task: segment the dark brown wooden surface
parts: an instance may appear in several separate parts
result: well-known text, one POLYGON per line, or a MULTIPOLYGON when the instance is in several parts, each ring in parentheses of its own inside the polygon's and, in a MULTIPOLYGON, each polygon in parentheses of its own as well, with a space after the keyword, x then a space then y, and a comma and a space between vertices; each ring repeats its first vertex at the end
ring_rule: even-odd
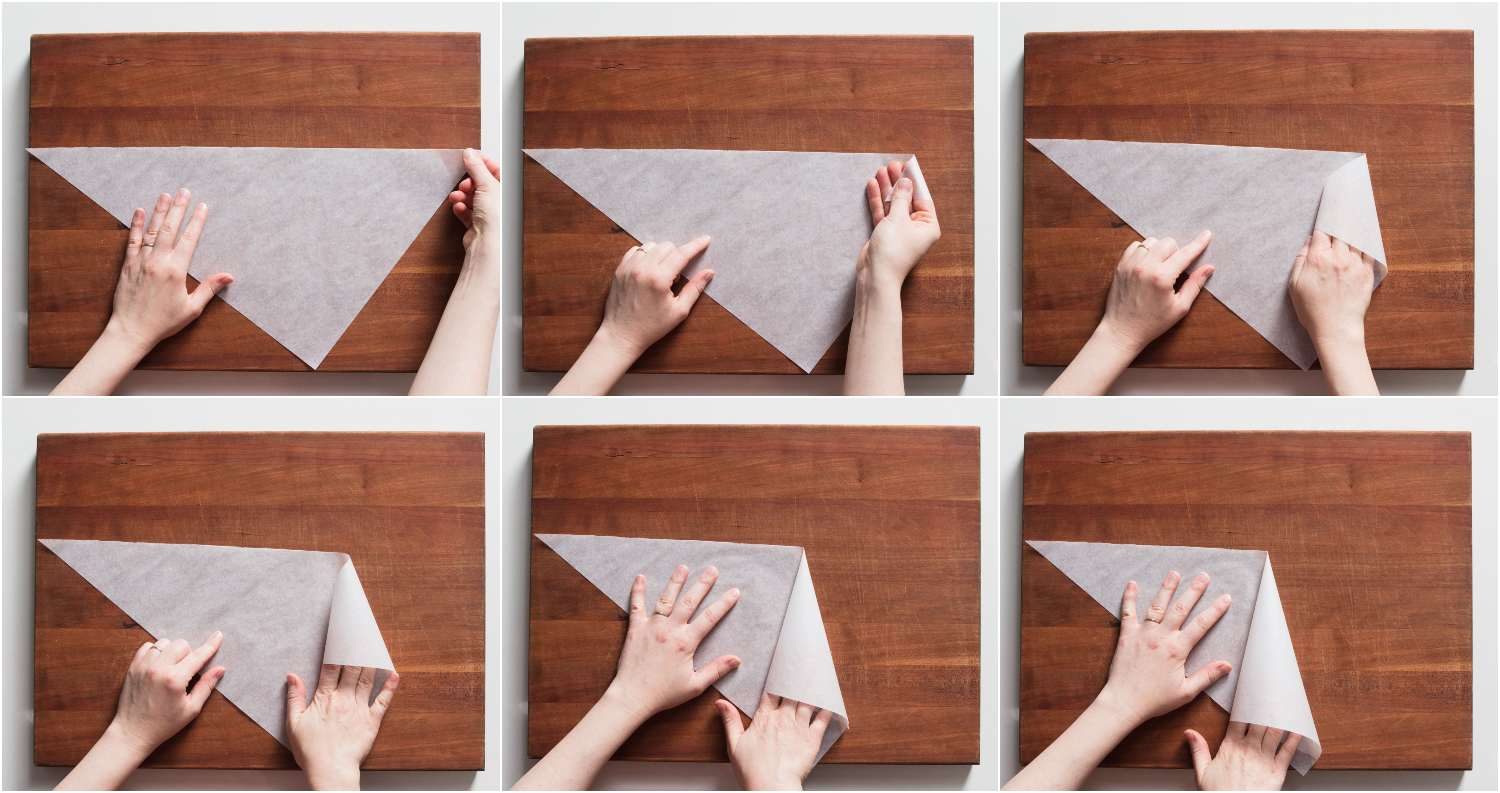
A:
MULTIPOLYGON (((336 33, 166 34, 39 35, 31 38, 29 146, 204 146, 450 148, 480 145, 480 46, 478 34, 336 33)), ((41 162, 29 157, 29 364, 38 367, 72 367, 88 348, 107 322, 127 235, 126 228, 41 162)), ((416 371, 430 340, 462 263, 461 226, 444 207, 434 207, 434 215, 320 366, 321 371, 416 371)), ((226 303, 216 300, 184 331, 160 344, 142 363, 145 368, 306 371, 304 363, 226 303)), ((148 209, 155 195, 142 195, 141 204, 148 209)))
MULTIPOLYGON (((1164 432, 1160 433, 1035 433, 1025 436, 1023 538, 1262 549, 1270 556, 1323 751, 1317 769, 1465 769, 1472 765, 1472 611, 1470 438, 1467 433, 1164 432)), ((1020 757, 1023 764, 1037 755, 1088 705, 1106 679, 1117 631, 1115 619, 1038 553, 1023 544, 1021 599, 1020 757)), ((1117 766, 1191 767, 1181 730, 1193 726, 1217 748, 1229 716, 1204 695, 1191 704, 1138 728, 1105 762, 1117 766)))
MULTIPOLYGON (((478 434, 366 433, 42 434, 36 442, 36 537, 232 545, 350 553, 402 681, 365 768, 478 769, 484 765, 484 436, 478 434)), ((35 661, 35 762, 40 765, 75 765, 110 722, 130 655, 150 635, 39 542, 36 547, 35 661)), ((155 753, 149 765, 218 768, 295 768, 291 753, 217 692, 197 719, 155 753)))
MULTIPOLYGON (((908 373, 972 373, 973 364, 974 219, 973 48, 970 37, 821 37, 772 37, 529 39, 525 48, 524 147, 672 148, 917 153, 938 208, 943 235, 910 277, 903 292, 905 368, 908 373)), ((600 324, 611 274, 635 240, 539 164, 526 157, 523 168, 523 365, 527 370, 564 371, 573 363, 600 324)), ((800 373, 801 369, 710 298, 699 302, 687 320, 637 361, 635 372, 800 373)), ((847 343, 847 332, 830 347, 815 372, 842 372, 847 343)))
MULTIPOLYGON (((1202 31, 1196 32, 1042 33, 1025 36, 1023 136, 1031 138, 1082 138, 1354 151, 1367 154, 1390 272, 1373 298, 1366 325, 1369 356, 1374 368, 1473 368, 1474 217, 1473 34, 1467 31, 1202 31)), ((1067 365, 1101 318, 1115 262, 1137 234, 1037 149, 1020 141, 1023 151, 1023 363, 1030 365, 1067 365)), ((1295 365, 1207 292, 1184 320, 1135 360, 1141 366, 1229 368, 1287 368, 1295 365)))
MULTIPOLYGON (((978 763, 980 748, 980 647, 979 430, 963 427, 711 426, 636 426, 632 427, 537 427, 533 433, 531 525, 533 533, 572 533, 791 545, 805 548, 852 726, 823 762, 978 763)), ((542 756, 584 715, 612 678, 626 627, 625 613, 534 536, 531 542, 528 753, 542 756)), ((659 715, 632 736, 616 759, 723 761, 726 748, 710 692, 659 715)))

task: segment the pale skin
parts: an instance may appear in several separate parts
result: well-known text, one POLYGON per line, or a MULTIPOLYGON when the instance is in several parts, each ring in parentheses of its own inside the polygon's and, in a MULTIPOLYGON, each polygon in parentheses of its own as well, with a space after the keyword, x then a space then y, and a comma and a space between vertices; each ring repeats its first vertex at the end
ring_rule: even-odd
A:
MULTIPOLYGON (((58 785, 58 789, 115 790, 163 743, 174 736, 197 717, 226 673, 225 667, 209 664, 223 643, 223 635, 217 631, 196 649, 180 638, 143 643, 134 654, 127 669, 114 718, 99 740, 58 785)), ((313 789, 358 789, 360 765, 369 752, 382 719, 393 698, 399 678, 392 673, 373 705, 367 705, 375 670, 353 667, 324 666, 315 697, 309 704, 297 675, 288 675, 288 726, 293 752, 313 789)))
MULTIPOLYGON (((1182 578, 1175 570, 1167 575, 1144 613, 1140 613, 1137 583, 1128 582, 1121 600, 1120 631, 1107 682, 1090 706, 1046 749, 1006 784, 1005 789, 1080 789, 1087 777, 1125 737, 1146 721, 1186 705, 1232 669, 1226 661, 1213 661, 1188 674, 1186 658, 1233 604, 1228 593, 1214 599, 1196 615, 1189 617, 1211 583, 1207 573, 1198 573, 1182 588, 1182 578)), ((1297 743, 1281 740, 1267 757, 1265 727, 1252 743, 1243 732, 1232 743, 1228 737, 1214 757, 1201 735, 1189 729, 1185 735, 1193 754, 1198 782, 1203 789, 1279 788, 1297 743)))
MULTIPOLYGON (((93 346, 51 393, 59 395, 104 395, 112 393, 151 350, 195 321, 218 293, 235 281, 229 273, 218 273, 189 289, 189 269, 208 217, 208 205, 200 203, 189 212, 192 192, 182 187, 175 196, 161 194, 149 216, 140 208, 134 210, 110 319, 93 346)), ((465 151, 464 162, 469 174, 447 198, 453 213, 465 224, 465 259, 458 279, 410 390, 412 394, 483 394, 487 391, 494 333, 499 313, 499 200, 498 163, 471 148, 465 151)))
MULTIPOLYGON (((1116 266, 1103 319, 1083 347, 1046 393, 1050 395, 1103 395, 1145 347, 1184 318, 1214 270, 1208 263, 1183 276, 1211 241, 1211 232, 1206 230, 1181 248, 1173 238, 1148 238, 1130 244, 1116 266)), ((1296 314, 1314 342, 1329 390, 1338 395, 1378 394, 1365 348, 1364 320, 1374 286, 1376 262, 1368 256, 1321 232, 1314 232, 1295 259, 1288 285, 1296 314)))
MULTIPOLYGON (((931 200, 915 196, 912 180, 902 177, 902 162, 892 161, 866 182, 866 199, 874 230, 857 257, 854 310, 844 384, 845 394, 904 394, 901 289, 908 275, 940 236, 936 209, 931 200)), ((606 395, 644 352, 683 322, 714 276, 712 270, 700 270, 685 280, 682 272, 710 245, 710 239, 705 235, 680 246, 655 240, 627 250, 612 278, 603 323, 574 364, 554 388, 553 395, 606 395)))
MULTIPOLYGON (((513 789, 586 790, 612 755, 649 717, 693 699, 740 666, 740 658, 726 654, 696 668, 694 656, 699 646, 740 599, 739 589, 730 589, 704 608, 719 574, 712 565, 693 576, 686 566, 678 566, 656 600, 647 601, 648 583, 644 575, 635 577, 630 594, 627 633, 615 676, 601 698, 569 733, 516 783, 513 789)), ((791 700, 766 699, 747 729, 732 705, 721 699, 716 702, 729 739, 731 761, 747 789, 799 789, 810 769, 830 717, 791 700)))
POLYGON ((463 239, 465 259, 458 279, 410 390, 411 395, 482 395, 487 391, 494 335, 500 308, 500 188, 498 163, 475 149, 465 149, 464 162, 468 175, 447 198, 450 208, 466 229, 463 239))

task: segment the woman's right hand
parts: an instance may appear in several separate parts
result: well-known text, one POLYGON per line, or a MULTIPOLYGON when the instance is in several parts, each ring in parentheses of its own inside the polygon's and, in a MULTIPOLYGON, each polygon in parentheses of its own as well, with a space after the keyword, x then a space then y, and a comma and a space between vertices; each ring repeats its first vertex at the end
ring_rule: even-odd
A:
POLYGON ((500 166, 486 154, 474 149, 464 149, 463 161, 468 174, 448 196, 448 201, 453 213, 464 225, 466 229, 463 239, 465 250, 470 250, 475 240, 490 235, 498 239, 501 217, 500 204, 501 200, 499 178, 500 166))
POLYGON ((313 789, 358 789, 361 765, 371 750, 383 720, 399 685, 399 674, 390 672, 372 704, 371 697, 376 670, 372 668, 324 664, 321 668, 319 680, 310 701, 303 681, 294 673, 288 673, 286 719, 291 749, 298 764, 304 770, 313 789))
POLYGON ((1229 673, 1232 665, 1224 661, 1209 662, 1191 675, 1185 674, 1188 655, 1231 606, 1231 596, 1226 593, 1192 619, 1186 619, 1211 582, 1206 572, 1195 576, 1187 590, 1172 600, 1182 578, 1173 570, 1167 577, 1151 603, 1143 620, 1137 618, 1137 584, 1133 580, 1127 584, 1122 601, 1119 636, 1108 679, 1097 700, 1129 723, 1138 724, 1187 704, 1212 684, 1229 673))
POLYGON ((767 692, 762 697, 749 728, 745 728, 738 709, 726 699, 720 699, 715 702, 725 728, 729 756, 745 790, 801 790, 802 784, 816 762, 821 743, 832 718, 832 713, 797 701, 776 696, 767 692))

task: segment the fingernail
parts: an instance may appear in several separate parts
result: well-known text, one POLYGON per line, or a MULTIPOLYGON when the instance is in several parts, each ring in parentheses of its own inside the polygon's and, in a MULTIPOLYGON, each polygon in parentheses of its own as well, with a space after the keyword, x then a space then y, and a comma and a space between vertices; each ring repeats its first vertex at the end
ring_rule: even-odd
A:
POLYGON ((737 658, 731 658, 729 664, 731 668, 739 668, 741 665, 741 659, 737 658))
POLYGON ((732 588, 728 593, 728 597, 732 600, 736 600, 740 597, 741 593, 740 588, 732 588))
POLYGON ((213 635, 211 636, 211 640, 217 640, 221 639, 223 635, 221 631, 215 631, 213 635))
POLYGON ((1205 229, 1198 235, 1200 239, 1205 239, 1211 237, 1211 231, 1205 229))
POLYGON ((1230 594, 1226 593, 1219 598, 1220 602, 1227 605, 1231 602, 1231 598, 1230 594))

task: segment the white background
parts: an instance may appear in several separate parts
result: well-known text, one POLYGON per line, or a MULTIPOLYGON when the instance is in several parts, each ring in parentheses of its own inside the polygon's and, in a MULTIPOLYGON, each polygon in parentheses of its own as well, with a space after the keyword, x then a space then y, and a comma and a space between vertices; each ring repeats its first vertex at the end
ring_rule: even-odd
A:
MULTIPOLYGON (((995 789, 997 785, 995 750, 995 688, 998 674, 994 591, 995 402, 987 399, 888 399, 824 400, 815 398, 629 399, 596 398, 592 399, 508 399, 503 431, 503 506, 504 611, 501 628, 505 638, 500 700, 504 727, 503 770, 507 787, 531 765, 526 759, 526 735, 530 470, 532 427, 545 424, 957 424, 981 427, 981 764, 977 766, 889 765, 885 766, 821 764, 807 780, 808 789, 995 789)), ((738 789, 728 764, 612 762, 595 783, 598 788, 738 789)), ((859 713, 850 713, 850 720, 858 730, 859 713)))
MULTIPOLYGON (((1358 399, 1320 398, 1284 399, 1220 398, 1103 399, 1006 399, 1002 409, 998 472, 1001 525, 1000 559, 1001 711, 1001 777, 1008 780, 1018 770, 1019 658, 1019 594, 1023 439, 1026 431, 1287 429, 1294 430, 1456 430, 1473 432, 1473 705, 1473 772, 1311 771, 1305 778, 1289 773, 1286 789, 1495 789, 1497 732, 1496 575, 1496 411, 1493 399, 1454 398, 1358 399)), ((1090 787, 1136 789, 1193 789, 1193 772, 1182 770, 1103 769, 1089 778, 1090 787)))
MULTIPOLYGON (((999 212, 996 196, 996 117, 995 4, 855 4, 774 3, 752 4, 505 4, 503 14, 504 42, 500 70, 504 84, 502 172, 520 177, 522 169, 522 64, 525 39, 543 37, 798 34, 974 35, 975 251, 974 372, 972 376, 911 375, 906 378, 908 394, 995 395, 996 337, 995 215, 999 212)), ((505 273, 502 321, 505 331, 503 394, 544 394, 558 381, 560 373, 523 372, 521 368, 521 179, 505 179, 505 273)), ((615 394, 838 394, 841 390, 841 375, 695 375, 628 374, 614 390, 615 394)), ((889 123, 900 124, 900 111, 893 111, 889 123)))
MULTIPOLYGON (((3 149, 0 153, 0 177, 3 199, 3 301, 3 390, 6 395, 47 393, 67 371, 27 368, 27 161, 30 35, 44 33, 200 32, 221 31, 344 31, 481 32, 481 144, 490 151, 499 151, 500 140, 492 110, 500 104, 499 81, 491 77, 498 63, 499 13, 496 3, 459 4, 299 3, 231 4, 206 3, 104 4, 5 4, 3 11, 3 51, 0 55, 0 79, 3 83, 3 149)), ((306 372, 278 373, 142 371, 131 374, 118 393, 157 394, 406 394, 413 374, 306 372)), ((498 329, 489 393, 499 393, 498 329)))
MULTIPOLYGON (((486 433, 486 494, 497 493, 499 408, 497 399, 477 397, 420 400, 400 399, 189 398, 185 399, 5 399, 2 486, 4 530, 0 543, 0 569, 3 573, 3 672, 0 677, 4 789, 53 787, 68 770, 32 766, 33 644, 35 437, 38 433, 149 431, 453 431, 486 433)), ((491 499, 486 512, 486 678, 486 770, 482 772, 364 772, 361 780, 366 789, 498 789, 500 772, 499 710, 493 705, 500 689, 500 633, 497 629, 500 604, 498 507, 491 499)), ((305 788, 305 777, 298 771, 219 771, 143 769, 130 776, 129 787, 197 789, 305 788)), ((432 642, 442 642, 442 625, 433 625, 432 642)), ((400 718, 400 693, 389 718, 400 718)))
MULTIPOLYGON (((1002 4, 1000 48, 1000 192, 1005 210, 1000 216, 1003 319, 1000 323, 1001 393, 1009 395, 1038 394, 1061 372, 1059 368, 1021 366, 1021 253, 1022 71, 1023 37, 1027 32, 1097 30, 1350 28, 1471 29, 1475 30, 1475 340, 1474 371, 1388 371, 1375 373, 1383 394, 1497 394, 1496 172, 1496 7, 1494 3, 1357 5, 1300 3, 1211 3, 1153 4, 1002 4)), ((1287 394, 1324 394, 1328 391, 1320 371, 1131 369, 1115 383, 1114 393, 1287 394)))

